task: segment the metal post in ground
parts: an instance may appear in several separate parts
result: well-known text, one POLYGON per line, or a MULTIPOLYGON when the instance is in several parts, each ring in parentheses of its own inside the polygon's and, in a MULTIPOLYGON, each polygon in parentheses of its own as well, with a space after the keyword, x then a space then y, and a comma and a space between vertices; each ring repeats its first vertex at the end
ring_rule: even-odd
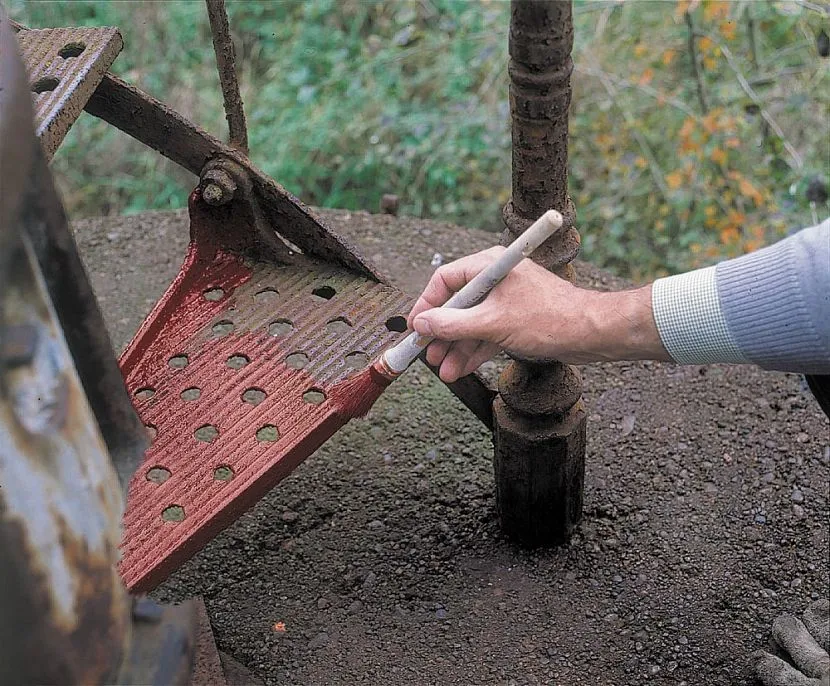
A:
MULTIPOLYGON (((556 362, 540 364, 516 360, 507 367, 499 380, 499 396, 494 403, 494 459, 498 506, 502 528, 508 536, 527 546, 566 542, 581 517, 584 470, 586 413, 581 398, 582 380, 576 368, 556 362)), ((502 212, 506 227, 502 242, 511 242, 545 211, 552 208, 561 212, 568 227, 534 253, 533 260, 563 277, 573 280, 572 262, 579 249, 579 234, 574 227, 575 211, 567 192, 568 111, 571 95, 573 28, 571 0, 512 0, 509 42, 510 105, 512 120, 512 197, 502 212)))

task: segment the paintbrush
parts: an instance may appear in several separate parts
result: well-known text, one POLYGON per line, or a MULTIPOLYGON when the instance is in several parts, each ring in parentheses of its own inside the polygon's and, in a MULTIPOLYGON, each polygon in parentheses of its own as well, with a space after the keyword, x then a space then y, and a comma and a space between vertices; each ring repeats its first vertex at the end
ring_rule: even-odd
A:
MULTIPOLYGON (((385 389, 409 367, 433 339, 413 331, 399 343, 387 350, 367 368, 330 388, 329 399, 338 410, 338 414, 348 419, 365 416, 385 389)), ((562 226, 563 216, 555 210, 549 210, 508 246, 498 259, 478 274, 442 306, 446 308, 465 309, 480 303, 493 288, 504 279, 519 262, 529 255, 562 226)))

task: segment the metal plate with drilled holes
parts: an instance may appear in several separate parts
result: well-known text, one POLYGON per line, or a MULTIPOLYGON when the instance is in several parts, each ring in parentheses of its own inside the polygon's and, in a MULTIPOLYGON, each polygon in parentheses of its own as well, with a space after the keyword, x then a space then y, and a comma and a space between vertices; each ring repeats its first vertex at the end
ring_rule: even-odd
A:
POLYGON ((121 35, 115 27, 98 28, 21 29, 17 35, 34 99, 36 130, 47 158, 50 160, 123 46, 121 35))
POLYGON ((154 440, 130 486, 123 544, 122 576, 131 591, 149 591, 247 509, 340 428, 344 422, 327 400, 330 387, 355 372, 400 337, 411 302, 400 292, 337 267, 298 257, 292 266, 253 263, 235 255, 192 243, 182 270, 121 358, 122 371, 137 410, 154 440))

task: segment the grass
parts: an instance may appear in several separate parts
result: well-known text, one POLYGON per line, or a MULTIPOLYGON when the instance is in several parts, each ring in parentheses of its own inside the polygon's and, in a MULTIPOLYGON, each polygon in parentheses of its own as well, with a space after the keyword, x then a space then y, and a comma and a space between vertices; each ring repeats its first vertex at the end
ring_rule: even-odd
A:
MULTIPOLYGON (((811 206, 804 191, 811 178, 825 178, 829 162, 827 60, 816 53, 816 35, 829 24, 827 14, 800 3, 603 1, 575 2, 574 97, 571 115, 570 183, 579 218, 586 258, 624 275, 640 278, 686 269, 761 246, 827 212, 827 206, 811 206), (693 77, 686 10, 692 18, 699 81, 693 77)), ((510 141, 506 67, 509 6, 506 2, 312 0, 285 2, 228 2, 247 114, 253 161, 306 202, 323 206, 375 210, 383 193, 399 194, 403 213, 499 230, 500 210, 510 193, 510 141)), ((214 133, 226 135, 206 13, 201 2, 10 1, 12 16, 32 26, 118 25, 127 43, 113 69, 214 133)), ((69 211, 73 217, 182 207, 196 179, 108 126, 84 114, 52 163, 69 211)))

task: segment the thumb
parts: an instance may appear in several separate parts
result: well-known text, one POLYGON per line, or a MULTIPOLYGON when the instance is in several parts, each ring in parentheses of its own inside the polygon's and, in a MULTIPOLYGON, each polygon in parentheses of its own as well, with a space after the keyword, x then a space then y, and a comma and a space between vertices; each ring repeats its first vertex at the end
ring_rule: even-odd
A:
POLYGON ((493 332, 488 330, 484 323, 483 313, 480 305, 469 309, 435 308, 423 312, 416 316, 413 322, 413 329, 421 335, 433 337, 447 341, 453 341, 467 339, 490 340, 493 332))

